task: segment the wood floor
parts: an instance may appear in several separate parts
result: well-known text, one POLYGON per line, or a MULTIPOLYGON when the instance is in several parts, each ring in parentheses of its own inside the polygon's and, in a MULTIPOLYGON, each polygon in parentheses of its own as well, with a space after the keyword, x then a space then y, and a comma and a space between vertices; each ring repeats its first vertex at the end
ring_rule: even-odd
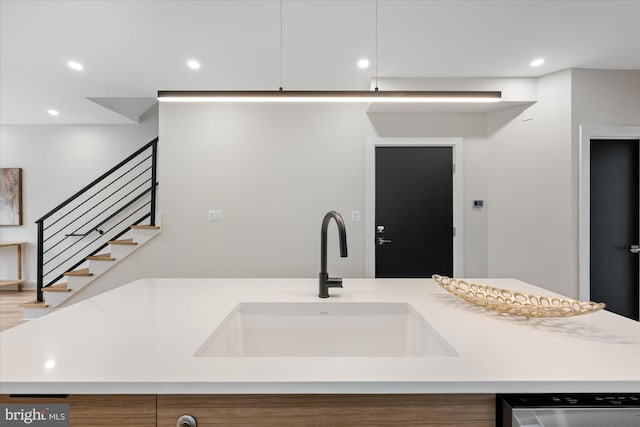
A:
POLYGON ((0 331, 11 328, 25 322, 22 318, 23 312, 20 304, 35 300, 36 296, 36 291, 0 290, 0 331))

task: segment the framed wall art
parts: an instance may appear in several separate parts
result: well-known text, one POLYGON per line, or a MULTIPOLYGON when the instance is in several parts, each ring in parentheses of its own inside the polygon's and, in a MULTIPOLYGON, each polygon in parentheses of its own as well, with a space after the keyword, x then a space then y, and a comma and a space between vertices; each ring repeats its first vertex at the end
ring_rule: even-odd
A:
POLYGON ((0 225, 22 225, 22 168, 0 168, 0 225))

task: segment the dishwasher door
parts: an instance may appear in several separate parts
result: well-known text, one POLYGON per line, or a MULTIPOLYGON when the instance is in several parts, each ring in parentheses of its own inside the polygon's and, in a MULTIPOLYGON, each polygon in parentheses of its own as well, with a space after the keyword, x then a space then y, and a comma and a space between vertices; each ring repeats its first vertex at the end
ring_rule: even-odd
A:
POLYGON ((508 427, 640 427, 640 394, 523 394, 521 395, 498 395, 498 412, 497 421, 499 426, 508 427))

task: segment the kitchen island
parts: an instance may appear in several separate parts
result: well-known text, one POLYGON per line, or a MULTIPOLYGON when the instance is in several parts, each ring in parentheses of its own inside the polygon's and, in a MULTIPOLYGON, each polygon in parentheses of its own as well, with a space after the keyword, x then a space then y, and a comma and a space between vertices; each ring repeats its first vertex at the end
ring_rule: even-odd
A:
MULTIPOLYGON (((440 398, 447 394, 451 401, 460 397, 479 398, 490 401, 496 393, 636 393, 640 391, 640 324, 606 311, 575 317, 552 319, 530 319, 501 315, 471 305, 447 293, 430 279, 345 279, 343 289, 332 289, 330 299, 317 298, 317 279, 143 279, 0 333, 0 394, 101 395, 151 395, 160 400, 169 395, 387 395, 427 395, 440 398), (338 304, 359 302, 378 303, 408 303, 454 350, 453 354, 421 357, 392 356, 376 357, 204 357, 194 355, 238 304, 253 302, 338 304)), ((535 294, 555 296, 550 292, 514 279, 477 279, 478 283, 535 294)))

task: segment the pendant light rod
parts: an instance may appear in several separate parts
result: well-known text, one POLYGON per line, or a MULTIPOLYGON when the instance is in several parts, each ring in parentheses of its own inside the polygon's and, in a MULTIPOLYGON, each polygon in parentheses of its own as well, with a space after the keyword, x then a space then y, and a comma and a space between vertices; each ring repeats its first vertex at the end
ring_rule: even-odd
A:
POLYGON ((279 67, 279 90, 282 91, 283 89, 283 46, 284 42, 283 35, 283 0, 280 0, 280 44, 279 67))
POLYGON ((158 91, 158 100, 162 102, 291 102, 363 102, 367 103, 376 102, 434 103, 439 102, 443 103, 456 102, 460 103, 497 102, 501 101, 501 91, 495 91, 348 91, 259 91, 158 91))
POLYGON ((375 3, 375 91, 378 91, 378 0, 376 0, 375 3))

